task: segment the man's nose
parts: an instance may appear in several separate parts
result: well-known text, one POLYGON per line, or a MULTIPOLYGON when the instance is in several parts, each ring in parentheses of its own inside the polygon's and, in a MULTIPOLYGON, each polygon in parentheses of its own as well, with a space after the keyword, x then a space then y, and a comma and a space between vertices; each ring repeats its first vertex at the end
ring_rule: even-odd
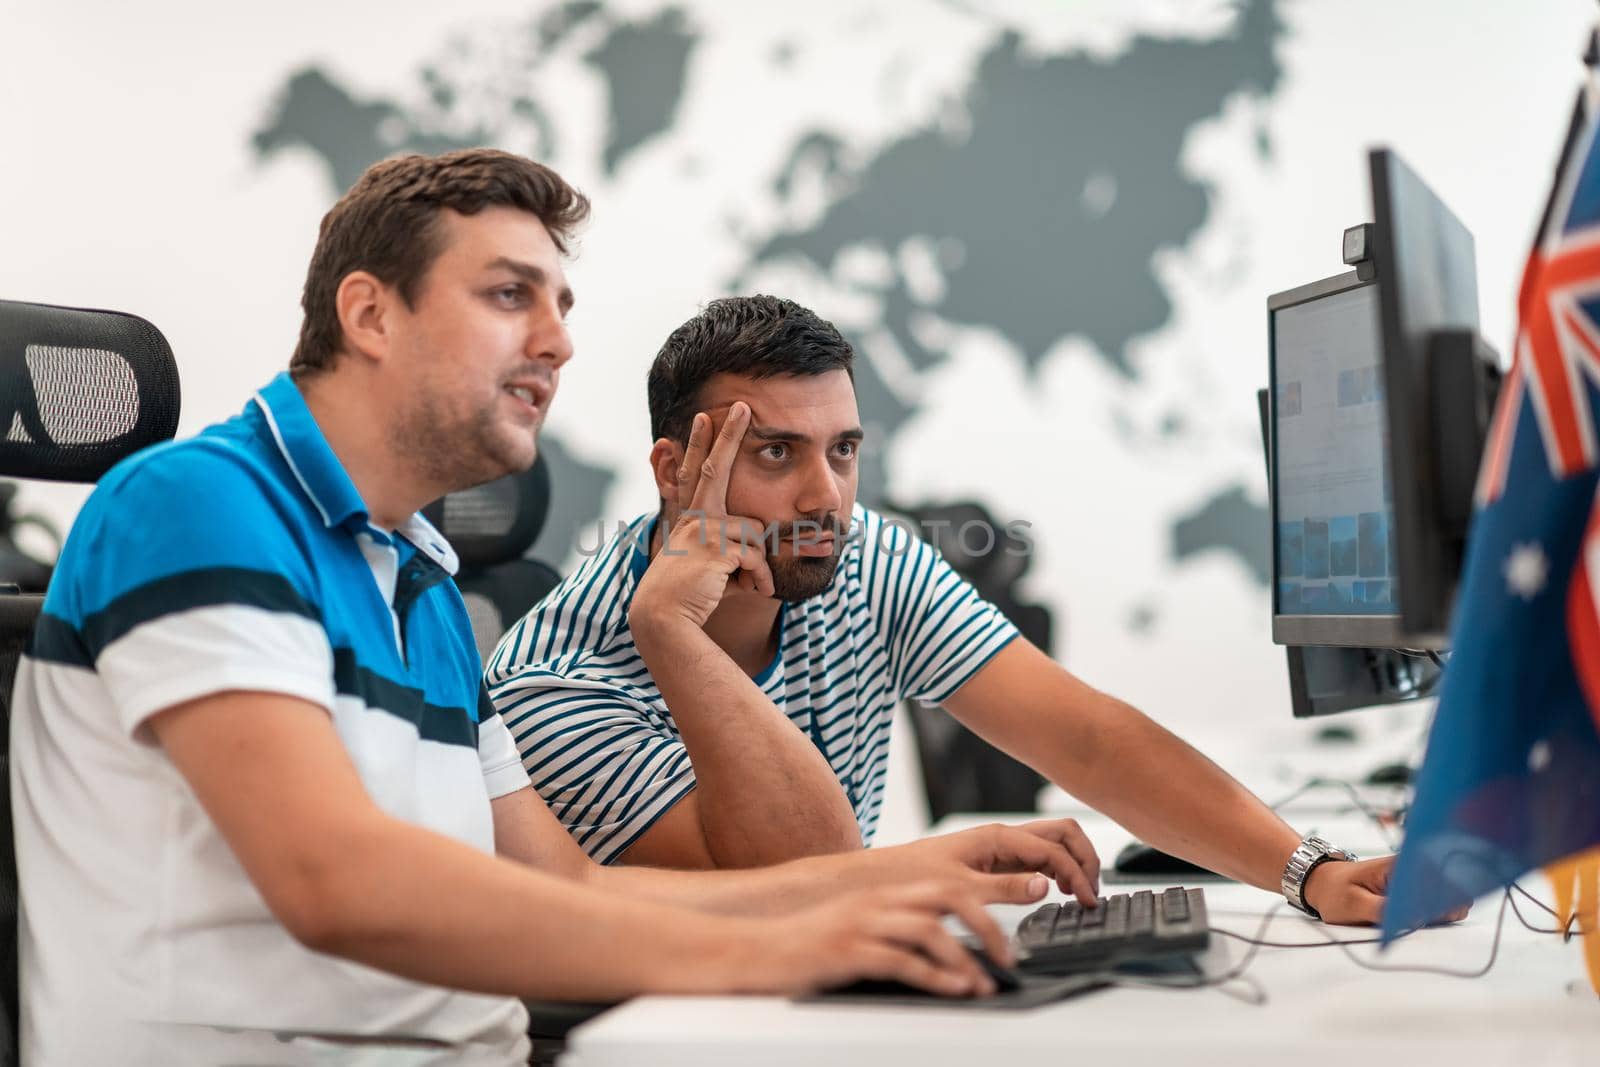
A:
POLYGON ((811 515, 835 515, 842 506, 842 498, 835 473, 825 457, 820 456, 806 466, 805 477, 801 492, 795 502, 796 510, 802 514, 811 515))
POLYGON ((528 354, 531 358, 550 361, 558 370, 573 357, 574 349, 570 332, 564 319, 556 309, 539 306, 534 311, 535 320, 528 339, 528 354))

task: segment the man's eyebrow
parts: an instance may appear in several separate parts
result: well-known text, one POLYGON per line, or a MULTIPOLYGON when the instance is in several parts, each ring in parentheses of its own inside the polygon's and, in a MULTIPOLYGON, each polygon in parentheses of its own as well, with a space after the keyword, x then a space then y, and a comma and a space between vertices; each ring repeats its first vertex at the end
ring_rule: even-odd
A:
MULTIPOLYGON (((488 264, 488 269, 505 269, 519 276, 533 286, 542 287, 548 285, 548 277, 543 269, 534 265, 502 256, 488 264)), ((564 287, 557 296, 558 302, 563 312, 570 311, 575 303, 575 297, 570 287, 564 287)))
MULTIPOLYGON (((765 442, 780 442, 806 444, 811 443, 811 437, 797 431, 773 427, 757 426, 753 424, 746 429, 746 436, 765 442)), ((834 440, 861 441, 864 437, 864 431, 859 427, 853 427, 836 434, 834 440)))

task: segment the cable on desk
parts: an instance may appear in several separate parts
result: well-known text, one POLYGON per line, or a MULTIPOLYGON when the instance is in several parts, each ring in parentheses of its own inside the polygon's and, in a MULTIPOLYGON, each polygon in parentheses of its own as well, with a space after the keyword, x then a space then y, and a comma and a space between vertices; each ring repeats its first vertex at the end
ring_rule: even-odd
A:
MULTIPOLYGON (((1523 926, 1533 932, 1557 935, 1562 936, 1563 942, 1570 941, 1573 936, 1587 933, 1578 921, 1579 917, 1576 911, 1559 927, 1550 928, 1534 926, 1525 919, 1513 898, 1512 909, 1523 926)), ((1519 893, 1554 918, 1560 919, 1559 914, 1553 908, 1536 897, 1514 880, 1507 889, 1519 893)))
POLYGON ((1291 949, 1302 948, 1325 948, 1333 944, 1371 944, 1381 942, 1382 937, 1312 941, 1280 942, 1255 939, 1222 928, 1210 927, 1209 931, 1214 934, 1218 934, 1246 942, 1254 946, 1291 949))
MULTIPOLYGON (((1253 946, 1236 972, 1250 961, 1259 947, 1318 948, 1337 946, 1353 962, 1365 969, 1384 972, 1423 973, 1470 979, 1483 977, 1491 970, 1497 960, 1507 909, 1513 897, 1508 887, 1502 898, 1488 960, 1482 967, 1472 972, 1425 965, 1383 965, 1361 959, 1347 946, 1378 942, 1381 938, 1340 939, 1320 933, 1321 942, 1274 943, 1261 940, 1259 934, 1264 932, 1264 923, 1255 939, 1215 927, 1209 928, 1211 932, 1245 941, 1253 946)), ((1280 905, 1276 905, 1266 916, 1269 920, 1280 905)), ((1407 937, 1416 931, 1407 931, 1396 939, 1407 937)))
MULTIPOLYGON (((1527 921, 1516 904, 1514 893, 1519 893, 1554 917, 1559 918, 1555 910, 1514 881, 1505 887, 1496 921, 1489 957, 1481 968, 1470 971, 1424 965, 1384 965, 1361 959, 1348 946, 1380 943, 1381 937, 1337 938, 1318 931, 1319 941, 1283 942, 1266 940, 1263 936, 1282 904, 1275 904, 1263 917, 1253 937, 1216 927, 1208 927, 1209 932, 1244 942, 1250 946, 1238 964, 1218 976, 1201 973, 1192 980, 1130 975, 1109 972, 1104 976, 1113 984, 1152 989, 1193 989, 1215 987, 1226 994, 1256 1006, 1264 1005, 1269 1000, 1266 992, 1255 980, 1250 980, 1250 996, 1240 996, 1224 988, 1227 983, 1242 979, 1262 947, 1293 949, 1338 947, 1353 963, 1365 969, 1384 972, 1421 973, 1468 979, 1480 978, 1488 974, 1497 961, 1508 906, 1525 928, 1539 933, 1558 934, 1568 941, 1574 934, 1575 915, 1561 927, 1551 928, 1537 927, 1527 921)), ((1415 930, 1401 934, 1400 938, 1409 937, 1415 930)))
POLYGON ((1483 966, 1475 971, 1461 971, 1455 969, 1422 965, 1384 965, 1362 960, 1340 939, 1328 938, 1328 943, 1338 945, 1343 953, 1359 966, 1373 971, 1411 973, 1423 973, 1470 979, 1480 978, 1489 973, 1496 962, 1501 941, 1507 909, 1511 899, 1511 894, 1508 889, 1502 897, 1489 957, 1483 966))
POLYGON ((1240 996, 1224 988, 1227 983, 1241 979, 1264 942, 1260 940, 1282 903, 1274 905, 1263 917, 1256 931, 1257 937, 1253 939, 1230 934, 1252 943, 1251 947, 1237 965, 1219 975, 1207 975, 1201 970, 1194 979, 1167 980, 1157 976, 1132 975, 1115 972, 1104 972, 1103 977, 1113 984, 1139 988, 1182 990, 1216 987, 1219 991, 1255 1006, 1264 1005, 1268 999, 1266 991, 1252 979, 1248 981, 1252 991, 1249 996, 1240 996))

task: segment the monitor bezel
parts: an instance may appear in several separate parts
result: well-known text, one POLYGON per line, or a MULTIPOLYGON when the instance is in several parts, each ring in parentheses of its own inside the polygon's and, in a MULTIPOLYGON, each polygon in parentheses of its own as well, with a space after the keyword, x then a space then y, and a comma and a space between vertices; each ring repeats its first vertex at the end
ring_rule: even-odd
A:
POLYGON ((1429 330, 1479 328, 1475 240, 1471 232, 1431 187, 1392 149, 1375 147, 1368 154, 1375 223, 1374 262, 1378 276, 1385 400, 1391 445, 1389 457, 1395 519, 1392 529, 1398 571, 1405 578, 1399 607, 1407 648, 1447 649, 1459 561, 1451 560, 1443 542, 1438 462, 1433 449, 1431 416, 1424 406, 1432 394, 1426 348, 1429 330), (1470 315, 1456 315, 1430 307, 1411 290, 1415 278, 1401 269, 1402 261, 1415 269, 1421 251, 1439 252, 1438 239, 1425 249, 1401 247, 1410 241, 1444 235, 1454 236, 1465 244, 1467 277, 1472 283, 1470 315), (1429 230, 1421 228, 1418 208, 1425 208, 1429 230), (1397 209, 1410 207, 1403 217, 1397 209))
MULTIPOLYGON (((1278 611, 1279 563, 1279 509, 1277 447, 1277 373, 1276 316, 1281 310, 1378 284, 1375 278, 1364 279, 1354 270, 1279 292, 1268 297, 1269 382, 1268 387, 1269 506, 1271 515, 1271 556, 1272 640, 1279 645, 1387 648, 1406 647, 1400 614, 1329 615, 1283 614, 1278 611)), ((1374 350, 1381 364, 1384 352, 1381 318, 1375 323, 1374 350)), ((1385 455, 1385 463, 1393 470, 1392 456, 1385 455)))

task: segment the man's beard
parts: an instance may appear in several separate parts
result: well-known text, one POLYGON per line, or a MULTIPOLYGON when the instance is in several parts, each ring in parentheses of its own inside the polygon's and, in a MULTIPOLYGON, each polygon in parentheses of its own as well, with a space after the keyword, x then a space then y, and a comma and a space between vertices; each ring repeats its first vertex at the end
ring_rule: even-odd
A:
POLYGON ((769 550, 766 558, 773 580, 773 598, 789 603, 799 603, 821 594, 833 583, 846 540, 846 531, 835 515, 821 519, 782 524, 777 528, 776 545, 814 544, 827 534, 833 536, 833 552, 825 557, 793 555, 778 556, 769 550))
POLYGON ((449 493, 482 484, 513 472, 528 469, 536 452, 530 447, 525 458, 499 422, 493 404, 472 409, 465 418, 451 416, 437 397, 424 392, 418 395, 415 403, 392 424, 388 443, 398 454, 407 458, 416 474, 427 483, 446 486, 449 493))

